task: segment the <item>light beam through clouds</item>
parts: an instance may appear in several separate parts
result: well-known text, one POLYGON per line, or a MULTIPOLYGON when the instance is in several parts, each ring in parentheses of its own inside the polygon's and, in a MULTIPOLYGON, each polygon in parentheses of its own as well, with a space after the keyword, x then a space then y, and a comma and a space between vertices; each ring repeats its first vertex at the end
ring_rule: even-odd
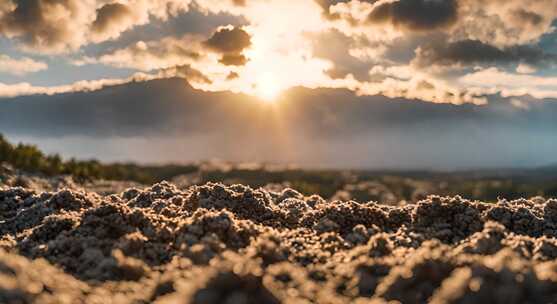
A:
POLYGON ((132 78, 145 80, 170 77, 185 77, 195 88, 210 91, 228 91, 245 93, 270 100, 288 88, 300 86, 311 88, 347 88, 361 95, 381 95, 445 103, 485 103, 487 94, 500 93, 511 96, 530 95, 537 98, 557 97, 557 86, 554 81, 557 58, 555 51, 543 42, 556 36, 557 0, 522 1, 514 0, 498 0, 486 2, 478 0, 301 0, 297 1, 277 0, 158 0, 33 0, 25 1, 7 0, 0 3, 0 34, 18 54, 1 54, 1 77, 18 77, 0 85, 0 97, 43 93, 52 94, 96 88, 101 84, 124 83, 132 78), (157 34, 156 26, 184 16, 192 10, 212 19, 224 16, 238 18, 235 26, 224 21, 210 33, 189 32, 157 34), (101 69, 106 68, 106 76, 85 86, 82 80, 47 74, 48 69, 101 69), (147 39, 130 41, 133 31, 147 31, 155 33, 147 39), (49 85, 37 85, 25 77, 39 72, 42 76, 49 85), (129 77, 116 79, 114 69, 131 70, 129 77), (65 59, 66 65, 49 63, 52 58, 65 59), (131 77, 135 73, 142 73, 141 77, 131 77))

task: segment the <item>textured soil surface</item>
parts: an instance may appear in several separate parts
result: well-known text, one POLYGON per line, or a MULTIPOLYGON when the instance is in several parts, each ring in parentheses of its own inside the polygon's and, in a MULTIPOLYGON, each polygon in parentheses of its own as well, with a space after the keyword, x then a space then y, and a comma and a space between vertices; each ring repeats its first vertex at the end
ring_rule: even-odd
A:
POLYGON ((169 183, 161 183, 145 189, 128 189, 118 194, 104 195, 78 188, 35 190, 31 187, 2 187, 0 191, 0 303, 313 303, 518 303, 552 303, 557 297, 557 200, 534 199, 490 204, 455 198, 430 197, 415 204, 400 205, 343 201, 328 202, 317 196, 306 197, 291 189, 274 191, 216 184, 191 187, 181 190, 169 183))

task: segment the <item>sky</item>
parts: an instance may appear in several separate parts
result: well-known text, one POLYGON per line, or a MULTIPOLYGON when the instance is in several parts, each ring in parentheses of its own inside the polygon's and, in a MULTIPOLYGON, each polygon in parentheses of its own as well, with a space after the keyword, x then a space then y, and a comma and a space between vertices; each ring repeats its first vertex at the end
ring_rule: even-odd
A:
POLYGON ((4 0, 0 6, 0 97, 42 93, 53 94, 63 92, 96 89, 109 84, 177 76, 185 77, 198 90, 240 92, 270 99, 289 87, 302 86, 310 88, 347 88, 361 95, 381 95, 419 99, 432 102, 467 103, 486 103, 485 95, 500 93, 506 96, 530 95, 540 99, 557 97, 556 34, 557 1, 479 0, 302 0, 296 1, 274 0, 4 0))
POLYGON ((155 161, 162 151, 155 149, 149 155, 136 153, 157 139, 160 145, 173 145, 162 161, 196 160, 205 156, 243 160, 233 141, 226 138, 227 128, 235 128, 237 137, 247 132, 241 122, 271 132, 274 142, 261 141, 264 132, 254 132, 244 144, 254 148, 245 159, 273 160, 273 147, 286 138, 296 143, 295 155, 285 156, 280 161, 312 162, 316 165, 395 167, 441 167, 530 166, 557 162, 552 142, 557 131, 550 114, 557 114, 553 105, 557 97, 557 0, 520 1, 516 0, 81 0, 1 0, 0 11, 0 131, 16 141, 33 141, 46 150, 72 156, 118 160, 155 161), (298 124, 301 130, 289 125, 287 136, 264 121, 270 117, 256 110, 263 106, 284 110, 282 124, 298 124), (197 100, 211 100, 220 105, 220 98, 235 100, 235 106, 198 105, 197 100), (289 98, 305 104, 328 99, 317 108, 296 106, 289 98), (187 157, 183 156, 188 147, 187 142, 195 143, 197 150, 187 157), (359 152, 357 156, 342 153, 344 144, 359 152), (257 114, 234 115, 234 107, 257 114), (322 158, 311 157, 317 147, 325 154, 322 158), (323 128, 325 122, 338 122, 335 128, 323 128), (453 144, 462 138, 468 143, 465 147, 453 144), (199 109, 200 118, 186 115, 199 109), (483 153, 473 147, 489 145, 483 153), (106 132, 105 125, 122 132, 106 132), (222 126, 215 133, 209 125, 222 126), (190 124, 176 123, 187 118, 190 124), (316 120, 315 112, 325 115, 316 120), (332 94, 340 101, 328 100, 332 94), (48 115, 59 118, 49 122, 48 115), (292 110, 306 111, 298 115, 292 110))

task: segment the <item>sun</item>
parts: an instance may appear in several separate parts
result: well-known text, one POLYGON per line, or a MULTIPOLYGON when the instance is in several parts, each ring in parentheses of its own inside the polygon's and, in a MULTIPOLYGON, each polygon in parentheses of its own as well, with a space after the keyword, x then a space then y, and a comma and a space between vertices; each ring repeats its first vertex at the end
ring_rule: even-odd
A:
POLYGON ((256 89, 256 95, 266 102, 270 103, 275 102, 283 90, 281 85, 277 78, 272 75, 274 74, 269 73, 265 73, 257 80, 256 89))

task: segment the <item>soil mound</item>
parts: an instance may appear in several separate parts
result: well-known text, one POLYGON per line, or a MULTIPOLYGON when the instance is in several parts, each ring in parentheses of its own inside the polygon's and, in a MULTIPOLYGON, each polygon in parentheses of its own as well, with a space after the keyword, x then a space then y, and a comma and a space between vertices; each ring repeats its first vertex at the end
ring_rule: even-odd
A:
POLYGON ((397 206, 372 202, 338 201, 328 202, 318 196, 304 196, 291 188, 277 192, 238 185, 207 184, 182 190, 164 181, 144 190, 132 188, 115 195, 102 195, 84 190, 62 190, 54 192, 38 192, 29 188, 5 187, 0 190, 0 303, 311 303, 385 303, 391 301, 406 303, 551 303, 557 296, 557 200, 535 199, 531 200, 503 201, 493 204, 466 200, 459 197, 448 198, 432 196, 417 203, 397 206))

